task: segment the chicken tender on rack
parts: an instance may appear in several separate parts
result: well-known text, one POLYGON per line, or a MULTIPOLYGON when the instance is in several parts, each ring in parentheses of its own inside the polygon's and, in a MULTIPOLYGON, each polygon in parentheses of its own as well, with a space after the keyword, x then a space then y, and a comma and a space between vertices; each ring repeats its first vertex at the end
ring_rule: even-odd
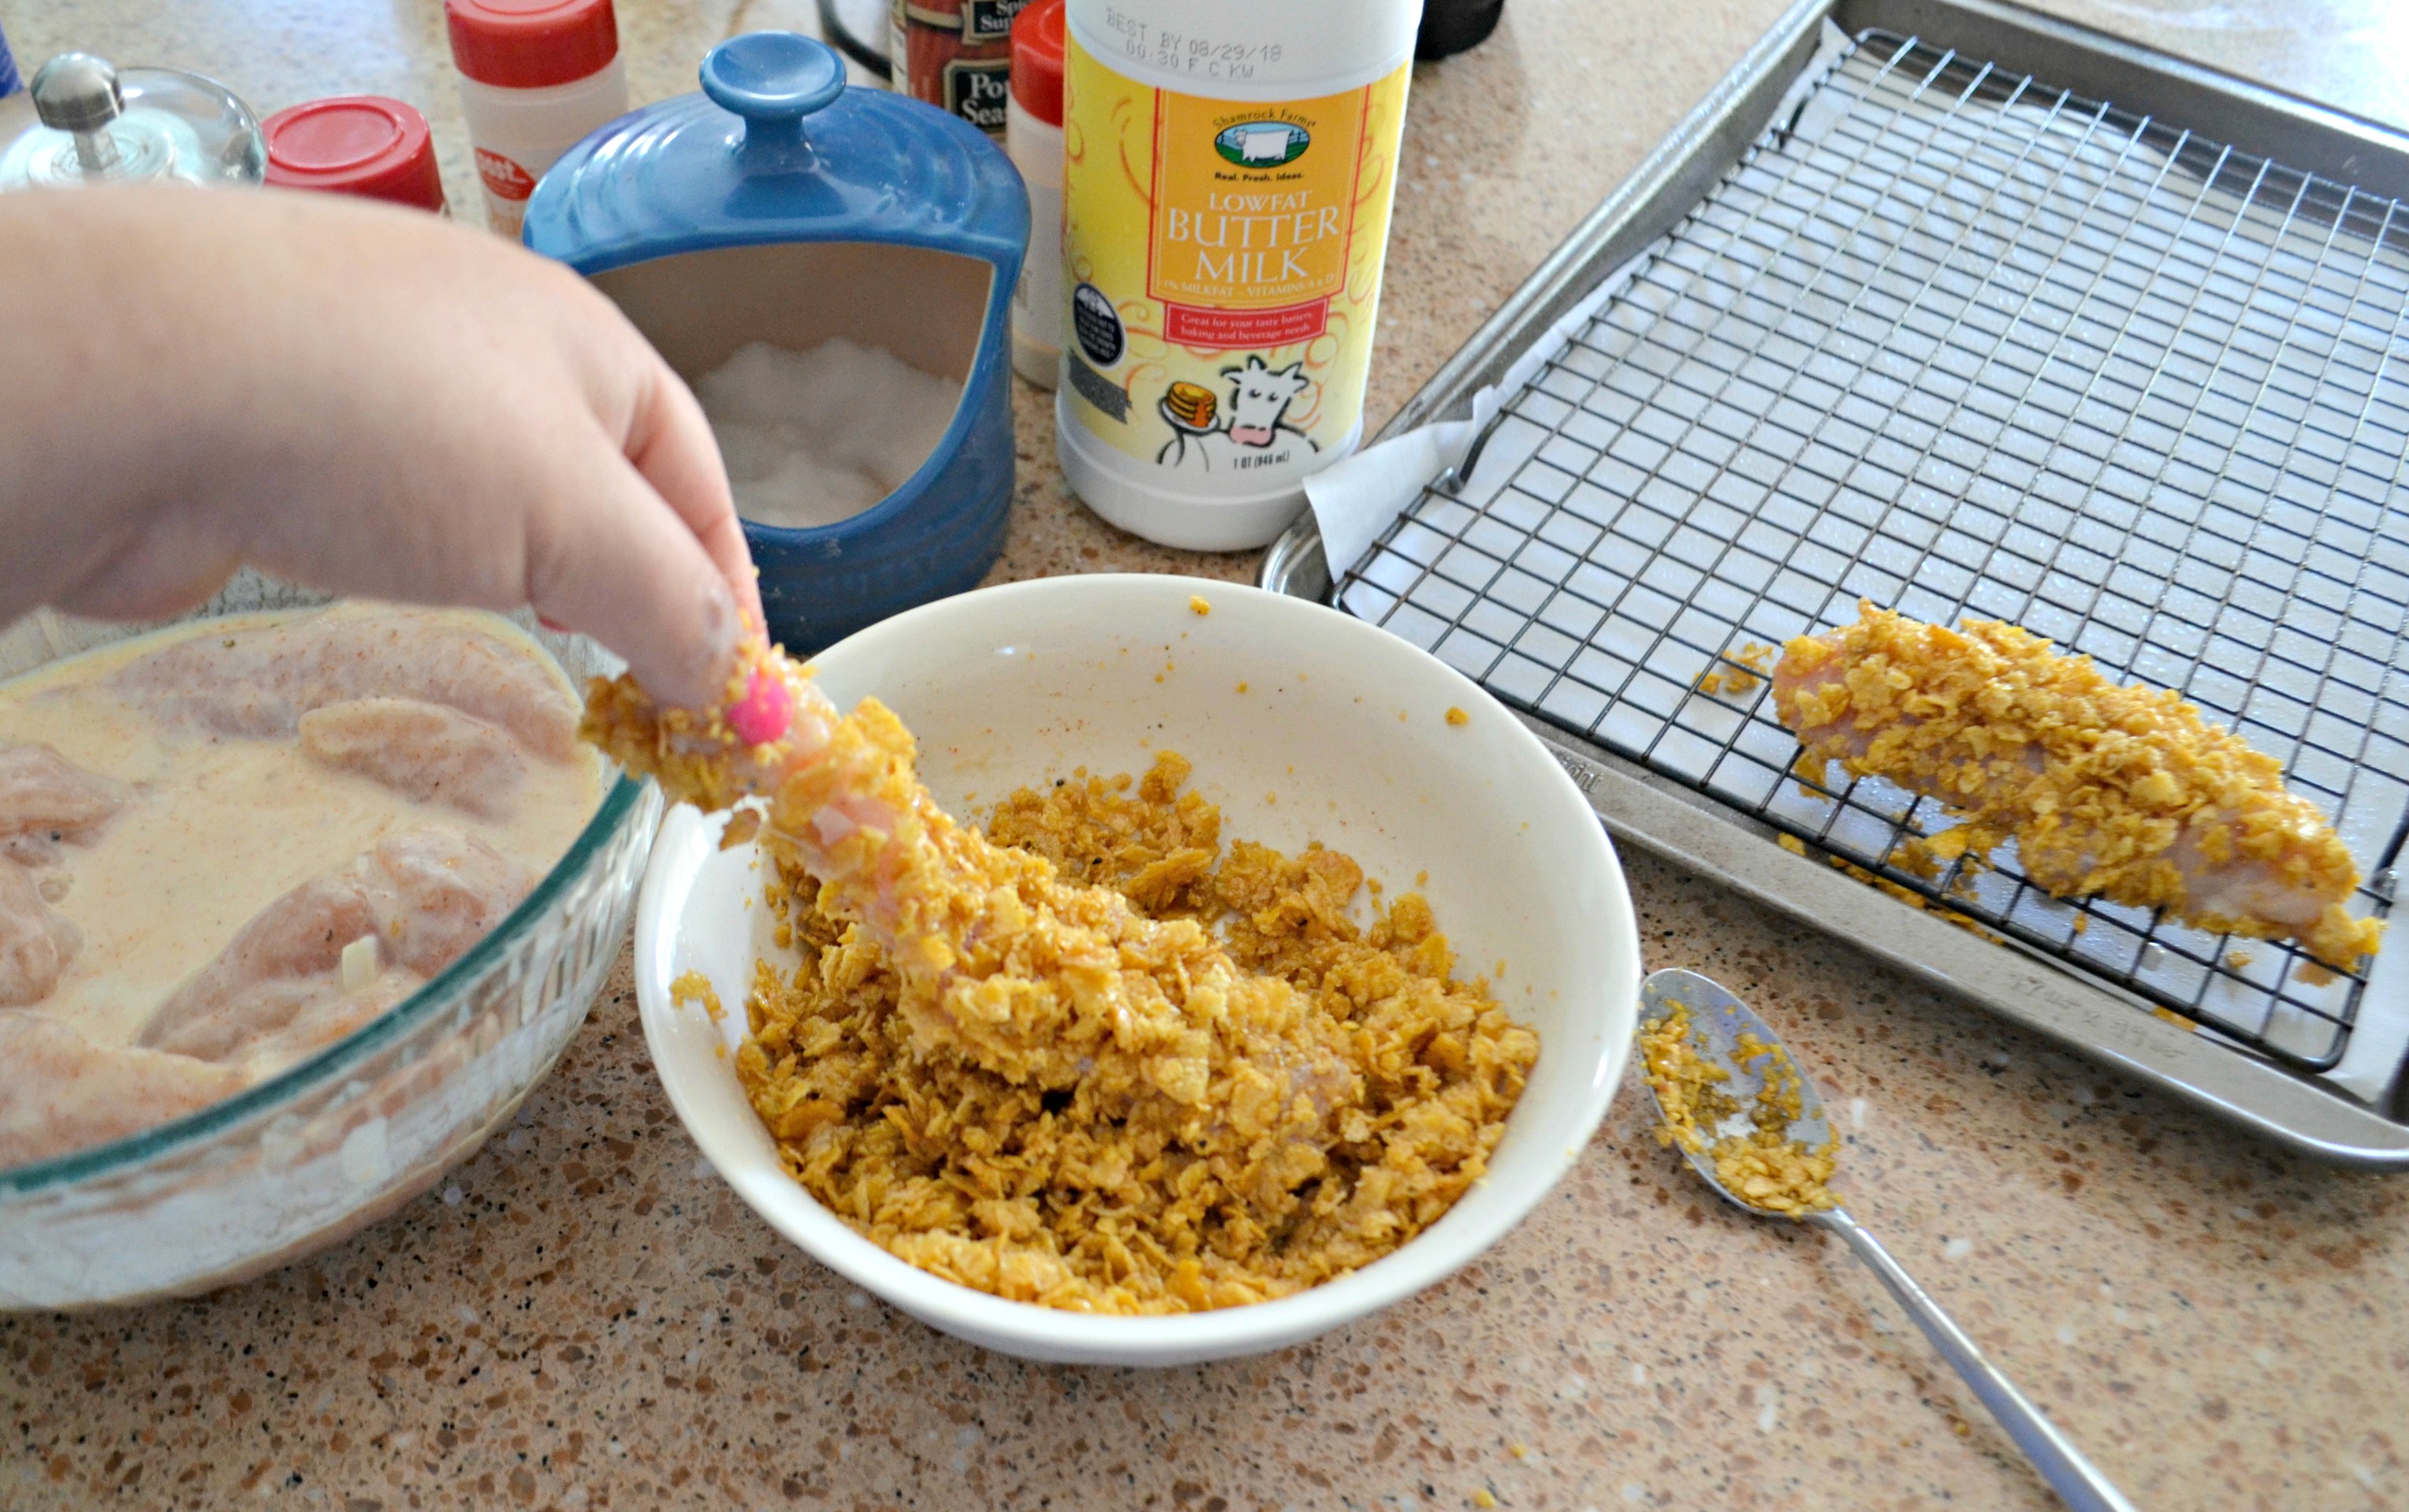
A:
POLYGON ((821 882, 820 909, 869 929, 900 977, 899 1007, 919 1055, 959 1057, 1017 1086, 1071 1090, 1171 1128, 1173 1141, 1198 1159, 1266 1225, 1289 1221, 1321 1171, 1339 1120, 1364 1097, 1337 1025, 1287 982, 1245 972, 1197 919, 1149 919, 1118 891, 1067 883, 1048 861, 956 825, 916 779, 914 741, 896 715, 872 698, 843 716, 784 654, 756 644, 717 711, 661 710, 627 677, 590 688, 584 733, 631 770, 655 774, 672 798, 720 810, 751 794, 767 796, 765 841, 821 882))
POLYGON ((1813 767, 1836 760, 1855 776, 1878 776, 1942 803, 1964 823, 1926 843, 1941 859, 1984 853, 2012 839, 2026 876, 2056 897, 2099 896, 2124 905, 2159 909, 2204 930, 2298 941, 2322 963, 2345 972, 2376 950, 2381 924, 2346 912, 2359 875, 2347 848, 2311 802, 2284 789, 2281 766, 2230 731, 2210 726, 2174 692, 2112 684, 2086 656, 2057 655, 2047 641, 2002 622, 1969 620, 1955 632, 1862 603, 1856 624, 1789 641, 1773 675, 1775 707, 1813 767))

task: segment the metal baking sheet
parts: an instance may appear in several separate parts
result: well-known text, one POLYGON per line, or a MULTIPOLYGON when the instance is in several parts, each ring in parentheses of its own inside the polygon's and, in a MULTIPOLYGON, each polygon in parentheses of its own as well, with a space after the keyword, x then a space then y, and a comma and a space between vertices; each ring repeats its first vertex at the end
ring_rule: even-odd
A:
POLYGON ((1921 875, 1901 843, 1947 821, 1878 781, 1815 789, 1785 774, 1796 745, 1740 664, 1789 636, 1852 618, 1859 596, 1941 622, 1970 612, 2015 620, 2094 656, 2108 671, 2177 688, 2286 763, 2290 782, 2331 814, 2373 878, 2359 906, 2381 915, 2409 801, 2409 211, 2331 171, 2409 187, 2400 146, 2364 124, 2002 6, 1802 5, 1390 427, 1442 413, 1622 261, 1638 257, 1631 281, 1508 407, 1467 484, 1425 494, 1333 590, 1304 530, 1273 551, 1265 583, 1322 596, 1435 652, 1526 713, 1620 833, 1707 869, 1986 1003, 2265 1131, 2339 1159, 2409 1163, 2409 1130, 2382 1114, 2409 1023, 2397 951, 2368 979, 2321 980, 2289 946, 2220 940, 2127 908, 2055 900, 2022 882, 2011 856, 1974 875, 1921 875), (1969 935, 1826 870, 1832 861, 1982 926, 1969 935), (2089 98, 2064 79, 2107 82, 2120 98, 2089 98), (2308 167, 2250 150, 2277 139, 2308 167))

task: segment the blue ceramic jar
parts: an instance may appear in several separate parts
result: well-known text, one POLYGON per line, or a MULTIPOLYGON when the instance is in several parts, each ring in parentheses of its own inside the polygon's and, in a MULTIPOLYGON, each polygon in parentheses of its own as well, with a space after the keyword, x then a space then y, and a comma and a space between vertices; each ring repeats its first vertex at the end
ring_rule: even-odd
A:
POLYGON ((900 488, 865 511, 826 526, 797 529, 745 523, 773 639, 804 655, 903 609, 974 586, 1000 553, 1014 485, 1009 381, 1009 300, 1028 244, 1029 205, 1018 173, 981 132, 936 108, 886 92, 846 89, 839 55, 821 42, 787 33, 755 33, 722 43, 704 59, 701 91, 630 113, 583 140, 547 172, 529 201, 523 236, 529 248, 570 265, 608 294, 690 382, 755 339, 801 352, 840 336, 962 382, 962 400, 936 450, 900 488))

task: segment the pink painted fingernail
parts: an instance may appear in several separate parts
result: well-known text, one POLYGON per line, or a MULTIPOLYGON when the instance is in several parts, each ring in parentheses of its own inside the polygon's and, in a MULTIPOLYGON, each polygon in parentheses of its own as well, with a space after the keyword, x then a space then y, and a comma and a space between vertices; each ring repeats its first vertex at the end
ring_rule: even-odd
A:
POLYGON ((729 727, 749 745, 768 744, 786 733, 793 714, 792 695, 786 684, 768 669, 756 668, 743 698, 730 706, 726 716, 729 727))

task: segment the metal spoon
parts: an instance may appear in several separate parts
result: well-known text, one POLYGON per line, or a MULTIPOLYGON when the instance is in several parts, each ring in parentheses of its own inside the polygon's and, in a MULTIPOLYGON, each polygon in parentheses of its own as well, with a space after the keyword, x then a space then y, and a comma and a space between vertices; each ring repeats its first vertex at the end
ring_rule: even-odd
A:
MULTIPOLYGON (((1877 1240, 1841 1208, 1810 1213, 1804 1220, 1838 1233, 1876 1274, 2031 1461, 2043 1478, 2075 1512, 2135 1512, 2132 1505, 2015 1386, 1984 1358, 1976 1346, 1877 1240)), ((1686 1007, 1701 1058, 1726 1070, 1731 1079, 1723 1088, 1745 1106, 1752 1106, 1762 1079, 1735 1057, 1735 1040, 1749 1032, 1764 1044, 1782 1048, 1772 1030, 1736 997, 1708 977, 1683 970, 1663 970, 1649 975, 1643 986, 1639 1029, 1644 1033, 1677 1007, 1686 1007)), ((1798 1114, 1787 1132, 1811 1149, 1832 1138, 1815 1088, 1802 1072, 1797 1074, 1798 1114)), ((1758 1217, 1775 1216, 1740 1199, 1722 1184, 1710 1151, 1684 1151, 1695 1170, 1724 1199, 1758 1217)))

